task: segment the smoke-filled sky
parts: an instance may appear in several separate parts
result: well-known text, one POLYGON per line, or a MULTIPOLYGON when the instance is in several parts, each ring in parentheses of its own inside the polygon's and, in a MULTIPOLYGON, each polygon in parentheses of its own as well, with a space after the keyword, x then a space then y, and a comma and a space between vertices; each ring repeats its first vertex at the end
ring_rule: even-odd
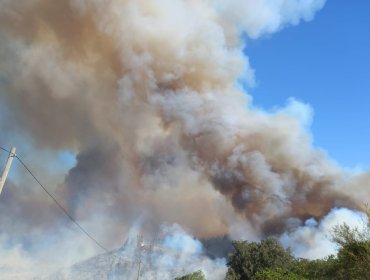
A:
MULTIPOLYGON (((0 0, 0 109, 0 144, 5 147, 15 144, 18 153, 75 219, 92 235, 109 249, 120 248, 131 227, 140 220, 142 234, 153 239, 167 225, 200 240, 219 238, 258 240, 273 236, 279 238, 299 256, 315 258, 334 252, 334 247, 326 238, 331 225, 347 220, 358 221, 362 207, 370 193, 369 172, 355 173, 341 167, 322 149, 313 145, 314 137, 310 131, 314 108, 292 96, 273 110, 265 110, 253 103, 254 90, 257 94, 260 77, 247 48, 269 36, 276 36, 288 29, 299 29, 301 23, 309 25, 325 6, 325 0, 244 0, 152 0, 81 0, 59 1, 46 0, 16 1, 0 0)), ((21 277, 46 273, 102 252, 79 232, 15 161, 12 173, 0 198, 0 254, 4 260, 0 270, 3 275, 21 277)), ((281 50, 275 49, 277 58, 281 50)), ((308 85, 301 83, 302 90, 308 85)))

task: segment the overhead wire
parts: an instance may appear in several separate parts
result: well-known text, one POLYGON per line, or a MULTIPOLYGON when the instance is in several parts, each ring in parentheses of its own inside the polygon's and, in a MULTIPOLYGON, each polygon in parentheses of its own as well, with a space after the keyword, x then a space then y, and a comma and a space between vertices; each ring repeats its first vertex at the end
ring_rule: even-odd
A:
POLYGON ((10 151, 0 146, 0 150, 2 150, 8 153, 10 153, 10 151))
MULTIPOLYGON (((111 252, 106 248, 99 242, 81 226, 79 222, 75 219, 68 212, 58 201, 46 188, 34 174, 31 170, 16 153, 14 156, 20 163, 28 172, 43 190, 53 201, 68 218, 76 225, 81 232, 82 232, 92 241, 101 249, 106 253, 107 253, 111 252)), ((10 153, 10 151, 0 146, 0 150, 10 153)))

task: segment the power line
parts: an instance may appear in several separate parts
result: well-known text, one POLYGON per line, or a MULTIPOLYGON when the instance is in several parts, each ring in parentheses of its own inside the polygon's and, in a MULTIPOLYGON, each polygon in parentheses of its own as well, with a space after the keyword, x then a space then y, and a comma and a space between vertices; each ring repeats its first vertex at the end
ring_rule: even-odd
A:
MULTIPOLYGON (((28 172, 45 192, 54 202, 62 211, 79 229, 91 240, 100 248, 105 252, 109 254, 109 250, 107 249, 93 237, 71 216, 68 212, 57 200, 45 187, 38 179, 30 169, 22 160, 18 155, 13 156, 15 157, 28 172)), ((0 150, 10 153, 11 152, 6 149, 0 146, 0 150)))
POLYGON ((109 254, 109 250, 107 249, 102 245, 93 237, 76 221, 67 211, 56 199, 42 184, 37 178, 23 161, 16 155, 17 156, 15 156, 18 160, 29 173, 41 187, 47 194, 56 204, 72 222, 89 238, 99 247, 104 251, 109 254))
POLYGON ((8 153, 10 153, 10 151, 2 147, 0 147, 0 150, 2 150, 8 153))

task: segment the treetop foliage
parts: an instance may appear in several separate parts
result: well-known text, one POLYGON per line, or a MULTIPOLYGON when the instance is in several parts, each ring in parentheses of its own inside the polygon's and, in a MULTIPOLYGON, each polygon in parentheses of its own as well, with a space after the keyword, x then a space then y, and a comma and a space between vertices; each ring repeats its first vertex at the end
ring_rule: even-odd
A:
POLYGON ((352 228, 345 224, 339 225, 334 228, 332 232, 332 240, 338 244, 339 248, 337 255, 318 260, 297 259, 292 256, 290 250, 283 248, 281 244, 275 239, 267 239, 260 242, 234 241, 233 244, 235 251, 228 257, 228 269, 226 280, 295 280, 314 279, 357 280, 370 279, 370 211, 367 207, 366 215, 366 219, 363 224, 363 228, 352 228))

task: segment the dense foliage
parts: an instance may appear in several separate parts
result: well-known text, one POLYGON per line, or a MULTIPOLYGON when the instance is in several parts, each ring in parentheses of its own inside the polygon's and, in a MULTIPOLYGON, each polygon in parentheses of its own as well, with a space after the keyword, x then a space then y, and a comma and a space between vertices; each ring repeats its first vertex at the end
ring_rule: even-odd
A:
POLYGON ((234 241, 233 244, 235 251, 229 258, 228 263, 229 268, 226 279, 229 280, 244 280, 255 279, 256 272, 260 272, 266 269, 272 269, 286 266, 293 261, 293 258, 289 251, 284 249, 275 239, 267 239, 260 242, 234 241))
POLYGON ((226 280, 298 280, 311 279, 324 280, 328 279, 345 280, 357 280, 370 279, 370 211, 367 211, 367 220, 364 224, 364 228, 360 229, 356 228, 352 229, 346 224, 336 226, 333 230, 333 239, 339 246, 337 256, 330 256, 324 259, 316 260, 297 259, 292 256, 289 250, 284 249, 278 241, 273 239, 269 239, 258 242, 237 241, 233 242, 234 249, 234 253, 229 256, 228 263, 228 270, 226 280))

